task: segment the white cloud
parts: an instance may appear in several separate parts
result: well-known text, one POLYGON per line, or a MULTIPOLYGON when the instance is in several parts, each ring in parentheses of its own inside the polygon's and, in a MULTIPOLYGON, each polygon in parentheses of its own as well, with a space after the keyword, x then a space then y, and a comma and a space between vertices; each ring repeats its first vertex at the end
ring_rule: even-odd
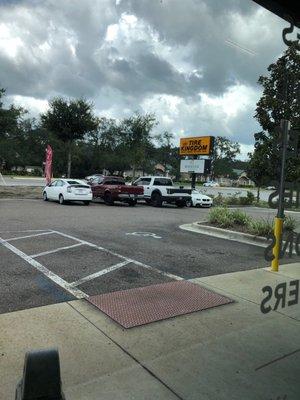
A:
POLYGON ((0 27, 0 86, 7 88, 7 92, 16 103, 27 108, 35 115, 47 108, 47 100, 53 96, 84 97, 94 101, 97 114, 119 119, 130 114, 136 110, 155 113, 160 123, 157 129, 173 131, 177 136, 190 135, 225 135, 242 143, 247 148, 253 141, 253 133, 259 130, 253 117, 256 103, 261 93, 256 84, 259 75, 266 73, 266 68, 284 49, 281 39, 281 29, 287 24, 252 2, 243 0, 222 1, 194 0, 151 1, 147 0, 68 0, 61 2, 46 1, 40 2, 24 0, 11 6, 0 5, 1 20, 0 27), (228 45, 226 39, 237 45, 228 45), (240 46, 251 51, 241 51, 240 46))
POLYGON ((20 37, 16 36, 13 32, 13 26, 12 26, 8 24, 1 23, 0 26, 0 51, 7 55, 7 56, 11 58, 15 58, 20 48, 22 48, 24 45, 20 37))
POLYGON ((31 115, 37 117, 40 113, 44 113, 49 107, 48 101, 43 99, 39 99, 31 97, 25 96, 16 95, 14 96, 9 96, 9 102, 15 104, 16 106, 20 106, 23 107, 28 110, 31 115))

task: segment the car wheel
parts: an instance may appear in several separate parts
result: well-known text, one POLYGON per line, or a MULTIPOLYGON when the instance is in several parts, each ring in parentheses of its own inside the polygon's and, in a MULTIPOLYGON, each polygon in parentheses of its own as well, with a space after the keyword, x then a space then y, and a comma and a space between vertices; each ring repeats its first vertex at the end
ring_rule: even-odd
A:
POLYGON ((187 200, 186 203, 186 207, 192 207, 193 205, 192 200, 187 200))
POLYGON ((177 200, 176 205, 178 208, 182 208, 185 207, 186 203, 185 201, 178 201, 177 200))
POLYGON ((198 202, 195 206, 195 207, 200 208, 201 206, 198 202))
POLYGON ((151 197, 151 204, 155 207, 161 207, 162 205, 162 197, 160 193, 153 193, 151 197))
POLYGON ((89 206, 90 202, 91 201, 83 201, 84 205, 89 206))
POLYGON ((44 201, 48 201, 47 193, 44 191, 43 194, 43 199, 44 201))
POLYGON ((108 205, 112 206, 114 203, 114 202, 110 193, 105 193, 104 197, 104 201, 106 205, 108 205))
POLYGON ((65 202, 64 198, 62 194, 60 194, 59 197, 59 204, 61 205, 65 204, 65 202))

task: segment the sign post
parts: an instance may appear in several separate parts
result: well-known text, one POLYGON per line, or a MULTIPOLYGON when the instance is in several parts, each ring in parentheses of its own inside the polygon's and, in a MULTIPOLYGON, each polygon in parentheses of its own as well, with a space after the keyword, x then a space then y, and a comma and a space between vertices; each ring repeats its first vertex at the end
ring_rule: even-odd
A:
POLYGON ((185 156, 211 155, 213 148, 213 137, 211 136, 205 136, 201 137, 195 137, 181 138, 180 141, 180 155, 185 156))
POLYGON ((199 160, 197 159, 199 155, 207 156, 211 155, 213 150, 214 141, 214 137, 210 136, 203 136, 199 137, 189 137, 180 139, 180 148, 179 152, 181 156, 190 156, 193 158, 189 160, 181 160, 181 172, 192 172, 191 188, 195 190, 196 177, 196 173, 204 173, 204 164, 206 160, 199 160), (182 169, 183 162, 190 162, 190 164, 193 164, 193 168, 187 171, 182 169), (203 170, 199 171, 195 170, 197 162, 203 161, 203 170))

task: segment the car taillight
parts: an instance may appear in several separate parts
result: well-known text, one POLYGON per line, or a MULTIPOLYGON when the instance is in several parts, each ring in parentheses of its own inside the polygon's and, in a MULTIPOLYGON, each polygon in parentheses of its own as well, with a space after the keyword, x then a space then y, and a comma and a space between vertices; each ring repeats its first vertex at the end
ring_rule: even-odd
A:
POLYGON ((72 192, 72 187, 70 186, 68 187, 67 188, 67 192, 70 193, 72 192))

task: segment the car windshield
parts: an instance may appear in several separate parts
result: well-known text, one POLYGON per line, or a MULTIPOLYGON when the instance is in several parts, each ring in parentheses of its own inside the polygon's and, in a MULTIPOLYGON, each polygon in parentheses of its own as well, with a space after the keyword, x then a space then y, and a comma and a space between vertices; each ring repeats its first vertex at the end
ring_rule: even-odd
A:
POLYGON ((269 0, 0 0, 0 400, 300 400, 300 26, 299 1, 269 0))

